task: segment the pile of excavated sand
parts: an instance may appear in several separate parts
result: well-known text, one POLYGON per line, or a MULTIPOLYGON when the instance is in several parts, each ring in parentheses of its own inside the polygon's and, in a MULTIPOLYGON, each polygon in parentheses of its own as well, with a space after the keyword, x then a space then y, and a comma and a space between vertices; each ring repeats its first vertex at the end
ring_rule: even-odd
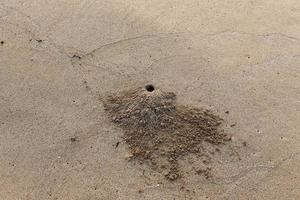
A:
POLYGON ((143 163, 147 163, 155 170, 164 169, 168 172, 164 174, 168 180, 175 180, 181 176, 181 171, 177 161, 190 154, 197 154, 201 156, 205 154, 205 149, 204 142, 214 145, 221 145, 230 140, 218 127, 221 125, 222 119, 210 111, 206 109, 197 108, 182 106, 176 104, 176 94, 169 92, 165 92, 155 88, 151 85, 148 85, 144 88, 139 88, 123 92, 119 94, 109 96, 105 99, 104 104, 105 110, 112 122, 120 127, 124 130, 124 139, 131 151, 133 160, 138 160, 143 163))

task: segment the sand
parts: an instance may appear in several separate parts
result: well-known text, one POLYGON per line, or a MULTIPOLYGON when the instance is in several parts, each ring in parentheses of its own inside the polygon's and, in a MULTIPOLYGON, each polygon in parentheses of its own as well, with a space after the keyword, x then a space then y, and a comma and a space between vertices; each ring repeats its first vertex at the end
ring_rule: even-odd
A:
POLYGON ((84 200, 147 199, 151 200, 216 199, 300 199, 300 138, 299 133, 300 109, 300 55, 300 2, 295 0, 235 1, 226 0, 196 1, 169 1, 147 0, 133 1, 103 0, 99 1, 75 0, 33 0, 27 1, 1 0, 0 5, 0 199, 11 200, 84 200), (156 170, 149 170, 149 165, 130 161, 132 151, 124 140, 124 129, 112 122, 104 108, 103 100, 108 96, 144 86, 149 83, 162 90, 176 94, 176 104, 192 108, 208 109, 224 120, 221 125, 224 132, 232 138, 233 148, 207 146, 206 151, 210 154, 215 153, 208 158, 188 154, 177 161, 182 176, 174 181, 167 180, 164 173, 156 170))

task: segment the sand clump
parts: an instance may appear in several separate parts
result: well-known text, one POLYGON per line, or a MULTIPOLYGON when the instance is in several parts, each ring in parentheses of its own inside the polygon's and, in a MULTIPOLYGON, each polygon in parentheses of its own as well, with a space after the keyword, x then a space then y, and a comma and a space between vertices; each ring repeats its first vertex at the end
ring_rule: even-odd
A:
POLYGON ((123 129, 124 133, 123 137, 131 152, 133 160, 137 160, 150 165, 152 169, 159 171, 163 169, 165 177, 169 180, 175 180, 182 175, 178 162, 182 158, 190 154, 205 155, 205 151, 204 142, 214 145, 222 145, 231 139, 219 128, 223 120, 220 117, 214 114, 210 110, 199 108, 189 107, 176 104, 176 95, 171 92, 165 92, 155 88, 151 85, 148 85, 144 88, 138 88, 122 92, 118 94, 109 96, 105 99, 104 104, 105 110, 112 122, 123 129))

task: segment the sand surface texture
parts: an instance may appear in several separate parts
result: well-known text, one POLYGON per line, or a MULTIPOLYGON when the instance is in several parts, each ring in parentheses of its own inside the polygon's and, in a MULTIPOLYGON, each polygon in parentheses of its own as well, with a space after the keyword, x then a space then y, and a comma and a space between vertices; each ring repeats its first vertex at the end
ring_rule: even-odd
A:
POLYGON ((0 200, 117 200, 254 199, 300 199, 300 0, 239 0, 212 0, 208 1, 184 0, 60 0, 0 0, 0 200), (219 150, 205 148, 209 159, 192 155, 185 156, 176 163, 180 168, 181 176, 170 182, 161 171, 151 169, 150 165, 132 160, 132 152, 124 138, 124 128, 116 125, 107 114, 103 101, 107 96, 142 87, 150 83, 161 90, 176 94, 176 104, 184 106, 211 110, 223 120, 221 125, 225 134, 231 136, 232 149, 219 146, 219 150))

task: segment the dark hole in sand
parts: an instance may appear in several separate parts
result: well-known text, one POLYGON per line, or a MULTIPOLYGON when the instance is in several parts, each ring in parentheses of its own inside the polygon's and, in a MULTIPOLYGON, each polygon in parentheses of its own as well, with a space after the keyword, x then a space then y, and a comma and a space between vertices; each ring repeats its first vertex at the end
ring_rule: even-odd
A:
POLYGON ((149 92, 151 92, 155 90, 154 86, 150 84, 149 84, 145 86, 145 89, 149 92))

